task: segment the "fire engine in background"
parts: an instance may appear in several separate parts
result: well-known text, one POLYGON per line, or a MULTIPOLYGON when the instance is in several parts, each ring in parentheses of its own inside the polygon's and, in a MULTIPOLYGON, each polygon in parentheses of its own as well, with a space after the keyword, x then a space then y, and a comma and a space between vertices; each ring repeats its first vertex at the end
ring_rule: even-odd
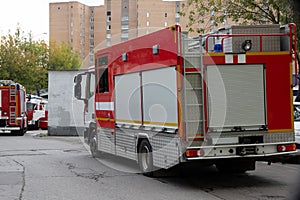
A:
POLYGON ((47 110, 48 101, 40 96, 34 95, 29 94, 28 96, 27 94, 27 106, 28 124, 28 128, 33 129, 31 130, 36 130, 40 128, 43 129, 47 129, 48 125, 48 108, 47 110))
POLYGON ((292 68, 295 55, 296 44, 295 40, 296 28, 293 23, 282 27, 275 25, 247 26, 235 26, 195 38, 188 38, 177 25, 100 50, 95 55, 95 66, 74 78, 74 92, 77 99, 84 101, 84 109, 86 129, 84 136, 85 140, 90 146, 91 153, 95 156, 99 151, 106 152, 137 161, 143 174, 150 174, 153 169, 162 168, 166 169, 184 162, 201 162, 207 164, 213 164, 220 170, 242 172, 255 169, 255 161, 277 162, 296 153, 296 149, 293 122, 292 81, 292 68))
POLYGON ((27 129, 26 103, 26 90, 21 84, 13 82, 12 80, 0 80, 0 133, 10 133, 16 135, 20 135, 20 136, 24 135, 27 129))

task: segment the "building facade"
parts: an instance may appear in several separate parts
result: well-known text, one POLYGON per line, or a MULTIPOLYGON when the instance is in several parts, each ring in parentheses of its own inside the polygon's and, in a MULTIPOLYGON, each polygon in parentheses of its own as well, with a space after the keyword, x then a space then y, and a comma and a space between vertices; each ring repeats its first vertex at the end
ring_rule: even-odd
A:
POLYGON ((57 44, 61 44, 62 42, 69 43, 74 51, 78 51, 82 59, 84 59, 84 67, 92 66, 94 62, 93 57, 95 51, 102 48, 143 35, 161 28, 180 23, 185 28, 185 20, 180 18, 179 14, 181 2, 179 1, 147 0, 105 0, 104 5, 94 6, 88 6, 76 1, 51 3, 49 5, 49 13, 50 45, 57 44))

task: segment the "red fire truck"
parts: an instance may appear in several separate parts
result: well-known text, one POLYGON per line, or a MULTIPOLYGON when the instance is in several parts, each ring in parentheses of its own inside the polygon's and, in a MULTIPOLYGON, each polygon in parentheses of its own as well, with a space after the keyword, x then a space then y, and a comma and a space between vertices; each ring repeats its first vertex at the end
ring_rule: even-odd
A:
POLYGON ((28 96, 27 94, 27 109, 28 123, 28 127, 33 130, 36 130, 40 128, 43 129, 47 129, 48 125, 48 112, 47 107, 48 101, 40 96, 34 95, 29 94, 28 96))
POLYGON ((21 84, 13 82, 12 80, 0 80, 0 133, 9 133, 22 136, 26 131, 27 127, 26 104, 26 90, 21 84))
POLYGON ((256 161, 278 162, 296 152, 293 122, 292 83, 292 67, 295 54, 295 36, 296 28, 293 23, 286 26, 239 26, 221 30, 194 38, 188 38, 177 25, 100 50, 95 55, 95 66, 75 77, 74 93, 76 98, 84 101, 84 116, 86 128, 84 135, 85 141, 89 144, 93 157, 99 152, 105 152, 137 161, 143 174, 150 174, 154 169, 161 168, 166 169, 181 163, 201 162, 205 164, 214 164, 219 170, 243 172, 255 169, 256 161))

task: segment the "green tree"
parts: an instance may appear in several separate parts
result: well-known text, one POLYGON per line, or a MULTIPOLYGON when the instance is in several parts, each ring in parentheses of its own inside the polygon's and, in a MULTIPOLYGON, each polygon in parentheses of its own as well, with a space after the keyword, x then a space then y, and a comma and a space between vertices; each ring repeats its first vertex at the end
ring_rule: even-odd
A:
POLYGON ((10 34, 1 37, 0 50, 0 79, 8 79, 20 83, 26 87, 28 93, 32 93, 36 92, 36 85, 39 85, 39 88, 48 88, 48 70, 57 70, 76 69, 80 68, 82 62, 79 57, 78 53, 74 53, 69 45, 63 44, 49 47, 45 41, 35 41, 31 34, 25 35, 20 28, 17 28, 14 34, 10 34))
POLYGON ((243 24, 259 24, 270 23, 274 24, 289 23, 292 16, 291 13, 291 7, 287 0, 219 0, 187 0, 187 2, 182 4, 182 9, 180 13, 183 16, 187 16, 188 18, 187 28, 191 31, 204 32, 214 27, 218 27, 227 20, 231 20, 236 23, 243 24), (201 27, 193 27, 201 25, 201 27), (207 18, 203 17, 207 15, 207 18))
POLYGON ((78 52, 73 52, 73 51, 70 45, 63 42, 62 44, 58 45, 54 42, 53 42, 49 51, 49 55, 48 70, 65 70, 78 69, 82 66, 82 61, 80 57, 78 52))
POLYGON ((47 86, 47 82, 40 79, 41 76, 46 74, 45 67, 47 65, 48 55, 48 49, 47 44, 43 41, 36 42, 32 40, 31 33, 27 36, 22 32, 20 28, 17 28, 14 34, 9 34, 6 36, 2 36, 1 40, 0 53, 0 79, 7 79, 15 81, 20 83, 26 87, 27 91, 31 92, 35 90, 35 86, 33 83, 41 84, 43 86, 47 86))

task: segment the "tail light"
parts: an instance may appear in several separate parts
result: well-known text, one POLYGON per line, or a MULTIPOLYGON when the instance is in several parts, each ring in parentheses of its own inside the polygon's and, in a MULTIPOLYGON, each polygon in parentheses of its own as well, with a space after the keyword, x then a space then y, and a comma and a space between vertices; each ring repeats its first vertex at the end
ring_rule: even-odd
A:
POLYGON ((190 158, 191 157, 203 157, 205 155, 205 151, 202 149, 187 149, 185 153, 186 157, 190 158))
POLYGON ((297 147, 296 149, 296 144, 286 144, 282 145, 278 145, 277 148, 278 153, 279 152, 283 152, 296 151, 297 147))

